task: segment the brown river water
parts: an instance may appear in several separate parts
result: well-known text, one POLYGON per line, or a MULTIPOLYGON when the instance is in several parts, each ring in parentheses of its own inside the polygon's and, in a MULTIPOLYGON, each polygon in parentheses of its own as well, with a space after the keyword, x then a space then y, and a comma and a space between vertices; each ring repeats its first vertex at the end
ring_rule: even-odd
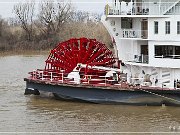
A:
POLYGON ((24 95, 25 85, 23 78, 26 77, 28 72, 38 68, 44 68, 44 62, 47 56, 37 55, 39 56, 12 56, 0 57, 0 134, 12 134, 16 131, 16 134, 23 134, 30 133, 35 134, 36 132, 40 134, 54 134, 52 133, 65 134, 116 134, 128 132, 139 132, 136 134, 145 134, 145 132, 159 132, 158 134, 165 132, 180 132, 180 107, 157 107, 135 106, 107 105, 103 105, 83 103, 78 103, 59 101, 49 96, 42 96, 24 95))

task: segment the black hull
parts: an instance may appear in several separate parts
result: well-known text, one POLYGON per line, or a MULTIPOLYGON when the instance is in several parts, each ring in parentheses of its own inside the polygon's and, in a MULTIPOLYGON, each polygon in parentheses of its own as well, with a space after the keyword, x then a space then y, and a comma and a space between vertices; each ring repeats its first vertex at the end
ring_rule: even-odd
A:
POLYGON ((131 90, 112 88, 114 89, 107 87, 98 87, 77 85, 73 85, 45 83, 25 79, 26 83, 26 89, 25 93, 28 94, 32 93, 38 95, 37 89, 39 91, 50 92, 54 93, 55 97, 62 100, 74 101, 83 102, 87 102, 101 104, 113 104, 132 105, 141 105, 156 106, 160 106, 164 104, 168 106, 180 106, 180 91, 176 90, 147 90, 149 89, 143 90, 131 90))

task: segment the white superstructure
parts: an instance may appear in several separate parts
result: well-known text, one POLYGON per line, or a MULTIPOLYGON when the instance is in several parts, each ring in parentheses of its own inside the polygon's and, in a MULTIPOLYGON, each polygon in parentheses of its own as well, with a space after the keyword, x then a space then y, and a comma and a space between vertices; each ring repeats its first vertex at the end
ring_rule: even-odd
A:
POLYGON ((158 87, 179 88, 180 74, 180 0, 120 0, 113 0, 113 2, 105 6, 105 14, 102 18, 102 21, 105 27, 106 27, 112 38, 115 41, 114 46, 117 50, 117 57, 125 63, 125 66, 122 66, 123 72, 127 73, 127 82, 134 84, 146 85, 154 87, 158 87))

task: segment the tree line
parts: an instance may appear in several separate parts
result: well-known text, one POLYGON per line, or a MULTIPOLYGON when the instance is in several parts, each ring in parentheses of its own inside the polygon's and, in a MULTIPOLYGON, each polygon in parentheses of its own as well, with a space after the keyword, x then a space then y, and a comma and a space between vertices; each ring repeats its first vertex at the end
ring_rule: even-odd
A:
POLYGON ((95 38, 100 41, 108 45, 111 45, 111 39, 108 33, 100 21, 101 15, 96 13, 91 13, 83 11, 78 11, 70 1, 58 0, 44 0, 40 2, 37 6, 34 0, 30 0, 32 1, 27 1, 22 3, 18 3, 14 5, 13 9, 12 9, 15 17, 11 20, 11 23, 0 17, 0 51, 17 50, 44 50, 52 48, 59 42, 61 42, 70 38, 81 38, 79 37, 95 38))

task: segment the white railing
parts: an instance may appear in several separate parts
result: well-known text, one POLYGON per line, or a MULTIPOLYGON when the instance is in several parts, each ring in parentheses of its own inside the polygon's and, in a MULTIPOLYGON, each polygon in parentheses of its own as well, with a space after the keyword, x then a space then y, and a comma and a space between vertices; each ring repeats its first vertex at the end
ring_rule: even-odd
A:
POLYGON ((148 64, 149 62, 149 56, 147 55, 142 54, 140 55, 134 55, 130 53, 126 53, 126 61, 131 62, 137 63, 141 63, 148 64))
POLYGON ((111 7, 109 7, 108 14, 109 15, 149 15, 149 8, 147 7, 148 8, 144 7, 144 8, 136 6, 137 7, 130 8, 132 9, 127 9, 123 10, 111 7))
POLYGON ((148 31, 146 30, 123 30, 122 33, 122 38, 138 38, 147 39, 148 37, 148 31))
POLYGON ((162 58, 165 59, 163 58, 176 59, 180 59, 180 55, 162 55, 160 56, 156 55, 153 57, 158 58, 162 58))
MULTIPOLYGON (((177 11, 180 11, 180 5, 176 2, 170 1, 172 2, 153 2, 133 3, 131 2, 124 4, 118 2, 115 7, 114 3, 113 6, 106 5, 105 10, 105 14, 108 15, 162 15, 169 11, 170 9, 172 14, 173 12, 177 14, 177 11), (171 10, 172 9, 174 10, 171 10)), ((180 15, 180 12, 179 13, 180 15)))

